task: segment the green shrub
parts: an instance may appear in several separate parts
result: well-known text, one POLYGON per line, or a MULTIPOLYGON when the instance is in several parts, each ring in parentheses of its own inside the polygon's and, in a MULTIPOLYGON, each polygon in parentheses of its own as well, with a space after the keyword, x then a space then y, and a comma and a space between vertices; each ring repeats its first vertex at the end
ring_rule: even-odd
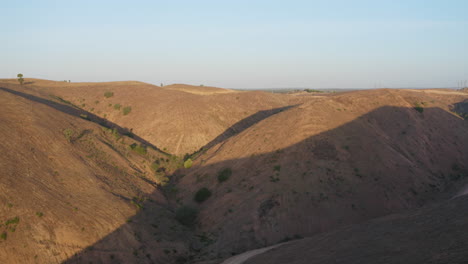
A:
POLYGON ((222 170, 218 173, 218 180, 219 182, 223 182, 228 180, 232 174, 232 170, 230 168, 226 168, 222 170))
POLYGON ((157 171, 160 167, 159 160, 158 162, 154 162, 151 164, 151 168, 155 171, 157 171))
POLYGON ((0 235, 0 237, 2 240, 6 240, 7 238, 7 234, 8 233, 4 232, 0 235))
POLYGON ((116 138, 114 139, 118 140, 122 137, 121 136, 117 129, 115 128, 112 129, 112 135, 116 138))
POLYGON ((104 93, 104 95, 107 99, 108 98, 112 97, 114 94, 113 92, 107 91, 104 93))
POLYGON ((121 106, 120 104, 114 104, 114 106, 113 106, 115 110, 120 110, 121 106))
POLYGON ((44 214, 41 212, 36 212, 36 214, 38 217, 42 217, 44 214))
POLYGON ((188 169, 192 167, 193 161, 189 158, 184 162, 183 166, 184 164, 184 168, 188 169))
POLYGON ((194 199, 196 202, 201 203, 208 199, 212 194, 210 190, 208 188, 204 187, 200 189, 195 193, 194 199))
POLYGON ((197 210, 191 207, 187 206, 182 206, 176 210, 176 214, 175 217, 177 221, 183 225, 190 227, 191 227, 195 224, 198 213, 197 210))
POLYGON ((278 173, 281 169, 281 165, 278 165, 274 166, 273 170, 276 171, 278 171, 278 173))
POLYGON ((127 106, 123 108, 123 115, 128 115, 131 111, 132 110, 131 106, 127 106))
POLYGON ((142 155, 148 154, 147 153, 147 151, 146 146, 135 144, 137 143, 134 143, 130 145, 130 148, 134 151, 142 155))
POLYGON ((64 130, 63 133, 65 137, 68 142, 71 142, 72 138, 72 137, 74 133, 73 129, 69 128, 68 128, 64 130))
POLYGON ((414 109, 420 113, 423 113, 424 109, 419 103, 415 103, 415 105, 414 109))
POLYGON ((15 218, 10 219, 5 222, 5 226, 7 226, 11 224, 18 224, 20 220, 19 217, 15 217, 15 218))

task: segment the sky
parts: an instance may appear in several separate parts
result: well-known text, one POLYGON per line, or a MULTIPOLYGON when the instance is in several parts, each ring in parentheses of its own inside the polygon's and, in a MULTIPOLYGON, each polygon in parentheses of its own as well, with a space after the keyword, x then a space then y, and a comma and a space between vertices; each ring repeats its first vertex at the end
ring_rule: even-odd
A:
POLYGON ((456 87, 459 80, 468 80, 468 1, 462 0, 311 0, 307 1, 291 0, 230 0, 102 1, 26 0, 22 1, 0 0, 0 78, 15 78, 18 72, 25 76, 55 80, 98 81, 136 80, 157 84, 183 83, 209 85, 230 88, 353 88, 456 87))

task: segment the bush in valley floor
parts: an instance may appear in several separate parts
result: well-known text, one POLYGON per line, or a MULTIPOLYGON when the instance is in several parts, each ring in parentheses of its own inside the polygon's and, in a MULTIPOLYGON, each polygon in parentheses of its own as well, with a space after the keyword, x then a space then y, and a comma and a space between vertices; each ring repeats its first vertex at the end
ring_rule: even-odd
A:
POLYGON ((186 226, 191 227, 195 224, 198 213, 199 212, 195 209, 191 207, 187 206, 182 206, 176 210, 176 214, 175 217, 177 221, 186 226))
POLYGON ((218 176, 218 180, 220 183, 228 180, 232 174, 232 170, 230 168, 226 168, 224 169, 220 171, 219 170, 218 176))
POLYGON ((121 106, 120 104, 114 104, 114 106, 113 106, 115 110, 120 110, 121 106))
POLYGON ((199 203, 201 203, 208 199, 212 194, 210 190, 208 188, 204 187, 203 187, 196 192, 194 196, 194 200, 199 203))

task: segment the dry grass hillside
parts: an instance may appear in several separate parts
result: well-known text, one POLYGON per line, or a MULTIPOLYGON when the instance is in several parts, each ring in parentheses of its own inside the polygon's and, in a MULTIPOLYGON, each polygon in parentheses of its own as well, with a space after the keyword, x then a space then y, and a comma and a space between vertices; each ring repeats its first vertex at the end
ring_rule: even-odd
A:
MULTIPOLYGON (((43 97, 53 95, 71 103, 76 106, 126 128, 131 129, 143 138, 167 152, 178 155, 195 152, 210 142, 239 121, 259 112, 288 106, 296 103, 298 97, 286 96, 262 92, 236 92, 224 89, 211 87, 200 87, 185 85, 170 85, 162 87, 135 81, 103 83, 76 83, 58 82, 36 79, 25 79, 25 86, 32 92, 38 93, 43 97)), ((12 89, 17 89, 17 80, 0 80, 0 83, 12 89)))
POLYGON ((197 86, 182 84, 174 84, 172 85, 163 86, 162 88, 172 90, 176 90, 195 94, 208 95, 213 94, 226 93, 230 93, 237 92, 233 90, 214 87, 208 86, 201 86, 203 85, 197 86))
POLYGON ((230 256, 249 250, 303 237, 310 237, 348 225, 446 200, 463 190, 468 183, 468 112, 468 94, 449 90, 376 90, 301 96, 260 92, 224 92, 221 88, 186 86, 160 87, 138 82, 88 83, 67 83, 28 79, 22 87, 13 80, 0 80, 0 134, 4 140, 0 146, 3 156, 0 160, 3 176, 0 180, 0 263, 218 263, 230 256), (181 159, 182 154, 194 152, 191 165, 181 159))
POLYGON ((279 113, 264 120, 208 150, 198 158, 192 168, 181 173, 178 200, 180 204, 189 204, 200 210, 199 228, 211 235, 214 242, 206 250, 213 250, 224 256, 294 238, 309 236, 341 226, 362 221, 406 209, 413 208, 454 195, 467 181, 468 171, 468 123, 449 109, 467 99, 466 95, 449 92, 443 93, 428 91, 374 90, 347 93, 325 97, 315 97, 301 105, 279 113), (208 188, 212 194, 206 201, 199 203, 194 201, 194 194, 203 187, 208 188), (232 174, 226 181, 219 181, 219 175, 226 169, 232 174))
POLYGON ((17 91, 1 88, 0 135, 2 139, 0 166, 2 173, 0 180, 0 263, 61 263, 79 252, 92 252, 94 244, 111 232, 128 223, 132 216, 144 210, 151 221, 147 221, 147 225, 156 223, 164 230, 170 230, 163 235, 156 231, 151 234, 151 243, 141 243, 141 227, 136 224, 123 230, 119 241, 115 241, 115 247, 101 256, 106 261, 119 260, 125 263, 134 262, 138 257, 166 262, 170 262, 175 257, 166 255, 163 250, 188 250, 186 245, 191 235, 176 229, 171 230, 168 226, 180 226, 174 219, 174 212, 168 207, 166 199, 157 187, 181 163, 177 159, 149 147, 143 149, 141 141, 118 133, 122 129, 115 125, 105 127, 82 118, 67 105, 58 103, 17 91), (143 209, 143 203, 147 205, 150 210, 143 209))

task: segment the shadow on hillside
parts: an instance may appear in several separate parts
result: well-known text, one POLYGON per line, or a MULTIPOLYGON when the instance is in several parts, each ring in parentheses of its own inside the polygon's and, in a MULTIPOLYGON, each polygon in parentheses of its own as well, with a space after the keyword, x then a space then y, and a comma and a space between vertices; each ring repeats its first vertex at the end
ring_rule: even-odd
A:
POLYGON ((298 105, 291 105, 289 106, 281 107, 273 109, 260 111, 248 117, 241 120, 233 125, 227 129, 221 134, 201 148, 200 151, 206 150, 238 134, 252 126, 269 117, 276 114, 287 110, 297 106, 298 105))
POLYGON ((49 100, 29 94, 14 90, 2 87, 0 87, 0 91, 7 92, 35 102, 40 103, 59 111, 72 116, 81 118, 98 124, 104 127, 111 129, 115 129, 121 134, 129 136, 145 146, 150 147, 163 153, 166 153, 155 146, 149 142, 135 134, 127 128, 122 127, 106 119, 100 117, 94 114, 75 106, 69 102, 58 97, 54 98, 61 101, 64 103, 60 103, 50 100, 49 100))
MULTIPOLYGON (((328 197, 348 196, 337 183, 348 179, 333 169, 343 163, 349 163, 355 168, 370 168, 352 172, 359 182, 361 190, 381 189, 396 183, 408 189, 414 201, 392 207, 377 204, 378 209, 355 216, 350 213, 356 209, 351 208, 349 212, 350 217, 343 222, 332 222, 324 227, 301 227, 302 222, 294 222, 273 237, 267 237, 268 227, 261 225, 269 222, 264 220, 274 217, 271 213, 277 208, 288 206, 273 196, 269 197, 261 196, 260 200, 252 199, 258 194, 237 184, 233 191, 242 202, 251 204, 259 210, 245 213, 256 217, 260 224, 256 232, 261 234, 243 234, 250 231, 240 230, 238 223, 244 212, 238 212, 240 217, 228 216, 213 224, 239 232, 239 239, 233 242, 231 238, 220 237, 213 248, 205 245, 206 238, 200 235, 202 241, 194 241, 188 238, 188 233, 197 232, 180 226, 174 227, 187 233, 186 237, 175 238, 169 234, 174 231, 172 227, 165 230, 158 230, 154 212, 160 206, 150 201, 145 202, 142 209, 125 224, 85 250, 70 258, 63 263, 155 263, 154 256, 163 254, 179 263, 190 262, 190 256, 206 252, 205 247, 211 249, 219 249, 219 257, 225 257, 232 252, 239 252, 278 242, 278 237, 292 236, 296 234, 307 236, 319 232, 329 230, 335 226, 359 222, 374 217, 394 212, 407 206, 417 206, 462 179, 467 170, 468 158, 468 122, 437 108, 426 108, 422 114, 411 108, 381 107, 335 129, 316 135, 276 152, 272 152, 234 160, 226 160, 213 165, 213 168, 195 167, 188 171, 177 187, 189 190, 184 198, 186 204, 199 208, 201 214, 207 214, 206 210, 213 201, 221 200, 228 194, 217 190, 219 186, 216 180, 198 183, 195 178, 196 173, 205 169, 215 171, 221 168, 241 168, 234 172, 229 182, 241 181, 240 175, 256 184, 273 185, 278 184, 266 177, 258 182, 255 178, 264 177, 263 173, 258 177, 253 171, 272 159, 281 164, 280 183, 301 174, 315 165, 311 161, 322 166, 324 172, 315 176, 326 183, 335 193, 327 193, 328 197), (214 195, 201 206, 191 202, 191 192, 203 186, 208 187, 214 191, 214 195), (154 240, 171 240, 175 243, 190 240, 189 244, 190 252, 177 251, 173 248, 162 248, 152 247, 154 240), (430 182, 416 186, 414 182, 415 175, 424 174, 430 175, 430 182), (427 197, 416 197, 428 192, 427 197)), ((88 120, 109 128, 115 128, 124 135, 129 130, 81 109, 10 89, 0 87, 0 90, 43 104, 75 117, 86 115, 88 120)), ((292 107, 288 106, 267 111, 263 111, 237 123, 205 146, 211 147, 222 142, 265 118, 292 107)), ((311 208, 322 202, 322 193, 309 195, 302 203, 311 208)), ((365 205, 372 202, 380 202, 379 198, 365 200, 376 193, 370 190, 368 196, 359 194, 358 198, 353 198, 365 205)), ((134 138, 143 144, 157 148, 135 134, 134 138)), ((299 207, 303 214, 308 214, 308 207, 299 207)), ((391 189, 383 189, 392 195, 391 189)), ((464 106, 467 102, 459 102, 464 106)))
POLYGON ((464 101, 456 103, 450 108, 450 110, 456 113, 460 116, 465 119, 468 119, 468 100, 464 100, 464 101))
MULTIPOLYGON (((125 224, 87 249, 68 259, 65 263, 156 263, 154 256, 162 256, 178 263, 191 263, 195 261, 194 256, 203 255, 222 259, 232 254, 277 243, 284 237, 308 236, 340 226, 360 222, 407 208, 414 208, 436 199, 440 194, 457 185, 468 176, 468 122, 438 108, 426 108, 420 113, 411 108, 381 107, 337 128, 313 136, 279 151, 239 159, 222 161, 209 167, 199 166, 183 172, 188 175, 182 178, 176 188, 185 189, 185 196, 181 197, 185 204, 198 208, 208 221, 191 230, 180 225, 175 229, 182 230, 186 237, 179 236, 179 242, 187 240, 188 253, 169 248, 162 249, 152 245, 155 239, 171 239, 172 227, 161 231, 156 237, 150 236, 155 232, 154 223, 155 206, 148 202, 144 204, 143 209, 125 224), (228 182, 234 189, 230 192, 223 191, 215 177, 200 183, 195 175, 203 170, 216 171, 222 168, 237 168, 228 182), (222 216, 222 212, 206 212, 213 203, 223 201, 229 194, 232 198, 233 192, 250 211, 235 211, 236 213, 222 216), (303 185, 312 186, 324 185, 321 193, 305 193, 290 204, 278 197, 290 195, 286 183, 298 178, 303 185), (213 195, 201 206, 192 201, 193 193, 202 186, 213 190, 213 195), (199 233, 218 227, 231 232, 231 236, 220 235, 212 244, 205 242, 210 240, 199 233), (299 217, 282 220, 275 215, 275 209, 284 208, 299 217), (272 175, 271 166, 281 164, 281 172, 276 176, 281 179, 279 184, 265 176, 272 175), (273 194, 262 191, 263 185, 276 186, 281 186, 279 193, 273 194), (268 168, 256 175, 254 171, 272 160, 276 161, 268 168), (245 228, 250 217, 259 225, 255 230, 245 228), (240 186, 245 179, 251 182, 259 191, 240 186), (271 231, 272 222, 280 225, 279 234, 271 231), (187 238, 192 231, 199 236, 200 241, 187 238), (131 233, 145 234, 146 238, 130 238, 131 233), (310 222, 318 217, 317 212, 322 212, 322 221, 310 222), (303 173, 311 169, 315 171, 311 175, 303 173), (351 193, 346 190, 351 186, 356 189, 351 193), (339 220, 337 215, 345 216, 344 220, 339 220), (347 207, 340 207, 342 203, 349 203, 347 207), (232 232, 236 232, 236 238, 232 238, 232 232)), ((225 139, 237 131, 233 128, 233 132, 226 132, 225 139)))

